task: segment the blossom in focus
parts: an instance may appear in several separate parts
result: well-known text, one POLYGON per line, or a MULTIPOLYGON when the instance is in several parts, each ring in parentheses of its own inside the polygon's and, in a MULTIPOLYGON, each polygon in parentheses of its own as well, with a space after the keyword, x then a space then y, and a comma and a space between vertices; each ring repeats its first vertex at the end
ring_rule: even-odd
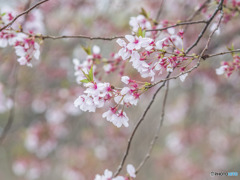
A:
POLYGON ((117 39, 117 41, 116 41, 119 45, 119 46, 123 47, 119 50, 118 55, 122 57, 123 61, 124 60, 128 59, 131 55, 132 51, 127 48, 127 45, 125 41, 121 39, 117 39))

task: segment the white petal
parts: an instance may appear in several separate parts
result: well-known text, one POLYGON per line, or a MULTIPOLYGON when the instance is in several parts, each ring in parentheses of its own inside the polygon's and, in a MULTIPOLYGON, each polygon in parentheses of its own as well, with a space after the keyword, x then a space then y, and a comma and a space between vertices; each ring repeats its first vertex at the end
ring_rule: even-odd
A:
POLYGON ((122 47, 126 46, 126 42, 123 40, 119 38, 119 40, 118 38, 116 42, 122 47))
POLYGON ((95 54, 99 54, 100 52, 100 47, 96 45, 94 45, 93 48, 93 53, 95 54))
POLYGON ((173 28, 168 28, 167 30, 169 34, 173 35, 175 33, 175 29, 173 28))
POLYGON ((216 73, 217 75, 221 75, 224 74, 225 70, 225 68, 227 68, 226 64, 225 66, 220 66, 217 70, 216 68, 216 73))
POLYGON ((130 35, 125 35, 125 38, 130 42, 134 42, 135 40, 134 36, 130 35))
POLYGON ((123 95, 127 94, 130 90, 130 88, 126 87, 124 87, 121 91, 121 95, 123 95))
POLYGON ((127 167, 127 171, 130 176, 134 178, 136 177, 135 171, 136 173, 134 166, 132 164, 128 164, 127 167))
POLYGON ((184 82, 186 78, 188 75, 188 73, 186 73, 180 76, 179 77, 182 82, 184 82))

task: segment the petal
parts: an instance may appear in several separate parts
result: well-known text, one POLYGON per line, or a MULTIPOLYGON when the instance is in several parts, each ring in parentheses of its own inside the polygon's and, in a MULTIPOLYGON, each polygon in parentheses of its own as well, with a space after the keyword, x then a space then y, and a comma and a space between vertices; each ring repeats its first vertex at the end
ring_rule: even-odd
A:
POLYGON ((186 73, 180 76, 179 77, 182 82, 184 82, 186 78, 188 75, 188 73, 186 73))
POLYGON ((136 177, 135 171, 136 173, 134 166, 132 164, 128 164, 127 167, 127 171, 130 176, 134 178, 136 177))
POLYGON ((118 38, 116 42, 122 47, 126 46, 126 42, 123 40, 119 38, 119 40, 118 38))
POLYGON ((100 52, 100 47, 96 45, 94 45, 93 48, 93 53, 95 54, 99 54, 100 52))
POLYGON ((125 38, 130 42, 134 42, 135 40, 134 36, 130 35, 125 35, 125 38))

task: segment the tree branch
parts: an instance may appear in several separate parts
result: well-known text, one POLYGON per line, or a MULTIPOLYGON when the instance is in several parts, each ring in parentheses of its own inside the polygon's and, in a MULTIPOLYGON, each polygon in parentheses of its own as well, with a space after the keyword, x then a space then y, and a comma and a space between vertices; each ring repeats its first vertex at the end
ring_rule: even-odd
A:
POLYGON ((35 38, 39 38, 44 40, 45 39, 51 39, 55 40, 60 39, 75 38, 87 39, 92 40, 112 40, 120 38, 124 38, 124 36, 120 36, 108 37, 92 37, 84 35, 67 35, 59 36, 43 35, 34 35, 34 36, 29 34, 29 36, 33 36, 35 38))
POLYGON ((199 35, 195 42, 186 50, 186 54, 190 52, 198 43, 203 36, 209 25, 216 15, 217 15, 218 11, 222 10, 222 8, 224 0, 221 0, 218 5, 218 6, 210 18, 208 19, 206 24, 199 35))
POLYGON ((189 21, 193 20, 195 16, 197 16, 198 13, 201 12, 202 9, 206 7, 206 6, 210 1, 211 0, 207 0, 195 11, 194 12, 187 20, 188 21, 189 21))
MULTIPOLYGON (((120 164, 119 164, 118 168, 114 174, 114 178, 115 177, 119 174, 122 169, 129 152, 131 146, 132 140, 138 128, 145 118, 145 117, 147 113, 151 107, 158 93, 162 88, 163 87, 165 86, 166 80, 156 91, 153 96, 150 102, 145 110, 143 114, 135 126, 128 140, 128 142, 126 150, 120 164)), ((167 78, 169 77, 171 73, 168 73, 167 78)))
POLYGON ((209 46, 211 40, 215 32, 219 27, 222 19, 223 17, 223 13, 221 10, 221 16, 218 23, 216 28, 212 32, 209 36, 207 43, 205 47, 201 53, 198 58, 198 60, 197 64, 188 70, 184 72, 182 72, 175 76, 164 79, 161 80, 151 85, 151 87, 152 87, 160 83, 168 81, 172 79, 176 79, 182 75, 188 73, 192 72, 193 70, 197 68, 200 64, 201 59, 205 59, 203 58, 207 59, 204 57, 209 55, 204 55, 204 54, 207 50, 209 46))
POLYGON ((162 0, 160 6, 160 7, 157 14, 156 19, 156 21, 158 21, 162 12, 165 1, 166 0, 162 0))
POLYGON ((18 73, 18 67, 16 67, 15 76, 14 75, 15 81, 13 87, 12 93, 11 96, 13 102, 13 106, 10 111, 9 114, 8 118, 7 123, 4 128, 2 134, 1 132, 0 141, 0 145, 2 144, 5 139, 7 134, 11 127, 14 120, 15 106, 15 98, 18 81, 18 77, 17 79, 18 73))
POLYGON ((189 21, 185 22, 177 23, 173 25, 168 26, 163 28, 155 29, 150 29, 146 30, 146 32, 153 31, 161 31, 174 27, 185 25, 201 24, 205 24, 208 22, 205 20, 199 20, 197 21, 189 21))
POLYGON ((167 87, 165 93, 163 101, 161 116, 161 118, 158 125, 156 132, 153 139, 152 140, 148 149, 148 151, 144 158, 137 168, 136 169, 136 175, 139 172, 142 167, 150 157, 150 155, 155 144, 158 138, 159 133, 161 128, 163 124, 165 114, 165 110, 167 98, 169 90, 169 80, 167 83, 167 87))
POLYGON ((204 60, 209 58, 221 55, 230 54, 231 53, 240 52, 240 49, 237 49, 235 50, 222 52, 214 54, 208 54, 210 55, 207 54, 203 56, 203 58, 204 60))

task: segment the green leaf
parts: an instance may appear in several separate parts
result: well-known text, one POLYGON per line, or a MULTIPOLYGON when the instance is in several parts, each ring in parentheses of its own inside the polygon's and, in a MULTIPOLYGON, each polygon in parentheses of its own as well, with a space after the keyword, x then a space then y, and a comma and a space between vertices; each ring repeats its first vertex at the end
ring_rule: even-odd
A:
POLYGON ((141 36, 143 37, 142 33, 143 35, 142 28, 140 26, 138 29, 138 34, 137 35, 138 37, 141 36))
POLYGON ((91 66, 91 68, 89 72, 89 75, 88 76, 91 82, 93 81, 93 66, 91 66))
POLYGON ((84 79, 79 82, 85 83, 88 83, 90 81, 88 79, 84 79))
POLYGON ((89 47, 85 47, 81 46, 84 51, 89 55, 91 55, 91 48, 89 47))
POLYGON ((142 33, 142 37, 145 37, 146 31, 147 30, 143 30, 142 33))
POLYGON ((0 15, 3 16, 7 14, 5 12, 0 15))
POLYGON ((141 8, 141 13, 139 14, 141 14, 147 18, 148 20, 149 16, 145 9, 143 8, 141 8))

